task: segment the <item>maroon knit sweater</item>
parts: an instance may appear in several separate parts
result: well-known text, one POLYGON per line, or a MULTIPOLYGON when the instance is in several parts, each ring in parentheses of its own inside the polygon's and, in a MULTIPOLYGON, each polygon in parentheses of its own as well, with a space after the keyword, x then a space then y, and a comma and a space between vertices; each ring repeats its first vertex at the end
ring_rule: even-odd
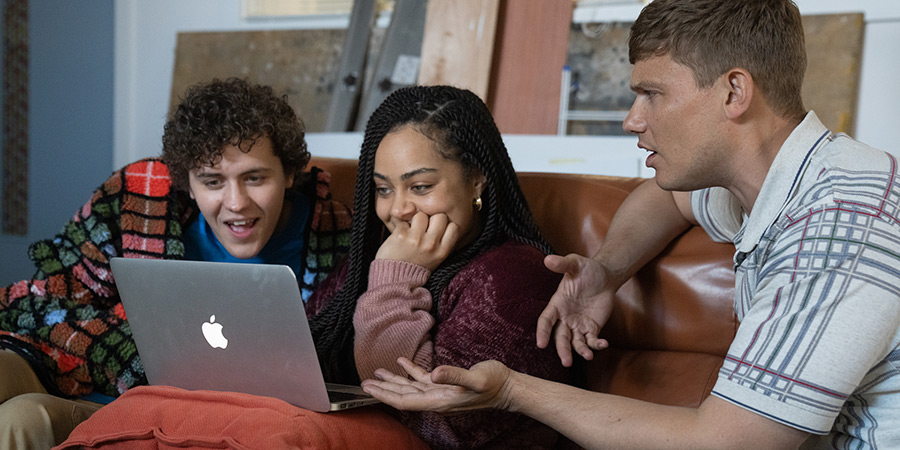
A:
MULTIPOLYGON (((426 268, 399 261, 376 260, 371 263, 368 290, 359 300, 354 318, 355 334, 355 356, 361 379, 371 378, 375 369, 380 366, 403 374, 395 359, 403 355, 430 370, 440 365, 450 365, 468 368, 483 360, 496 359, 515 370, 546 379, 566 382, 567 372, 552 349, 537 349, 535 339, 537 318, 558 285, 561 277, 543 266, 544 254, 532 246, 510 240, 479 255, 458 273, 443 291, 437 310, 437 322, 430 312, 433 300, 424 285, 430 273, 426 268)), ((558 436, 553 430, 523 415, 493 410, 485 410, 455 414, 400 412, 400 420, 434 448, 545 448, 554 446, 558 436)), ((307 305, 311 313, 318 312, 331 297, 343 280, 326 280, 307 305)))

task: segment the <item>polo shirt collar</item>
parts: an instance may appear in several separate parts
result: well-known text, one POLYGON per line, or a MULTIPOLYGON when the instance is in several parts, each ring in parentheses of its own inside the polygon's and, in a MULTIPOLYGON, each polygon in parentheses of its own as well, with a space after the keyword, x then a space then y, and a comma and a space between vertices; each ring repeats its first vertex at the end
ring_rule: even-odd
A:
POLYGON ((801 123, 793 130, 780 149, 771 165, 749 217, 745 220, 742 232, 737 236, 736 249, 738 253, 749 253, 754 249, 770 226, 776 222, 789 202, 796 194, 802 176, 808 167, 813 153, 824 144, 831 133, 821 122, 813 111, 809 111, 801 123))

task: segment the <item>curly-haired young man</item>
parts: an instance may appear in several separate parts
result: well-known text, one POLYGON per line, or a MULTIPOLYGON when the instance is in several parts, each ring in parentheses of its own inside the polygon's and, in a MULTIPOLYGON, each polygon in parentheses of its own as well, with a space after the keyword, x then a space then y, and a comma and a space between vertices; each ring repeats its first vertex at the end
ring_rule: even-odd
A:
POLYGON ((327 174, 315 169, 303 172, 309 160, 302 123, 288 103, 267 87, 232 78, 192 86, 164 127, 162 158, 147 158, 125 166, 104 182, 54 239, 35 242, 29 250, 38 270, 34 277, 0 289, 0 447, 47 448, 63 441, 77 424, 127 389, 146 382, 109 266, 109 259, 117 256, 147 258, 272 263, 290 265, 298 276, 305 299, 344 254, 349 242, 350 209, 329 199, 327 174))

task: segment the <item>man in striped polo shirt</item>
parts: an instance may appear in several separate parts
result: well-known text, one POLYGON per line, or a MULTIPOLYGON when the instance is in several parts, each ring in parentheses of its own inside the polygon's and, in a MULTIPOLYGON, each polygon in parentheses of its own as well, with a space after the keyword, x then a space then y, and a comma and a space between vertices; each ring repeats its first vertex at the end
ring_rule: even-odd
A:
POLYGON ((637 97, 623 125, 649 153, 646 164, 657 172, 625 201, 611 224, 604 247, 592 259, 576 255, 547 257, 546 265, 567 275, 539 320, 537 341, 542 348, 554 340, 564 365, 572 364, 571 349, 587 359, 608 344, 597 336, 611 309, 614 292, 636 271, 691 225, 698 222, 714 239, 735 243, 735 310, 741 322, 712 393, 698 408, 674 408, 606 394, 589 392, 516 373, 493 361, 469 369, 439 368, 430 375, 407 365, 418 385, 380 372, 385 381, 366 381, 369 392, 400 408, 450 410, 495 406, 527 414, 550 425, 585 447, 772 448, 900 448, 900 247, 900 179, 896 157, 830 131, 803 104, 799 94, 807 62, 799 9, 789 0, 657 0, 646 6, 632 28, 629 52, 634 67, 631 82, 637 97))

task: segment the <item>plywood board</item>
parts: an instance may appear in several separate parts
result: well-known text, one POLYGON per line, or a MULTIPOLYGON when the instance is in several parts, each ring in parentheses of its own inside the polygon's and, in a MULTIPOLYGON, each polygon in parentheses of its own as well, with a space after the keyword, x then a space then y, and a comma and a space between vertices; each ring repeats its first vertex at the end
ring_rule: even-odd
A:
POLYGON ((806 37, 808 64, 802 94, 806 108, 814 110, 823 123, 832 131, 845 132, 852 135, 854 131, 862 58, 864 22, 862 14, 840 14, 838 15, 824 15, 804 16, 803 21, 806 37))
MULTIPOLYGON (((835 131, 853 134, 860 74, 864 22, 861 13, 803 16, 808 56, 808 65, 802 93, 806 108, 814 110, 826 126, 835 131)), ((569 111, 627 111, 634 99, 634 94, 629 91, 631 67, 628 61, 627 42, 630 23, 591 23, 587 24, 573 24, 570 29, 567 62, 572 71, 573 88, 569 101, 569 111)), ((601 122, 573 121, 568 124, 568 134, 585 135, 624 134, 618 121, 601 122)))
POLYGON ((421 64, 418 80, 419 85, 447 84, 469 89, 485 100, 487 99, 498 14, 500 0, 461 1, 455 0, 429 0, 422 43, 421 64))
POLYGON ((216 78, 238 77, 248 79, 253 82, 272 86, 278 92, 287 94, 289 101, 306 125, 308 131, 324 131, 339 62, 339 57, 346 29, 322 29, 318 30, 282 30, 270 31, 178 33, 170 106, 177 105, 189 86, 216 78))

